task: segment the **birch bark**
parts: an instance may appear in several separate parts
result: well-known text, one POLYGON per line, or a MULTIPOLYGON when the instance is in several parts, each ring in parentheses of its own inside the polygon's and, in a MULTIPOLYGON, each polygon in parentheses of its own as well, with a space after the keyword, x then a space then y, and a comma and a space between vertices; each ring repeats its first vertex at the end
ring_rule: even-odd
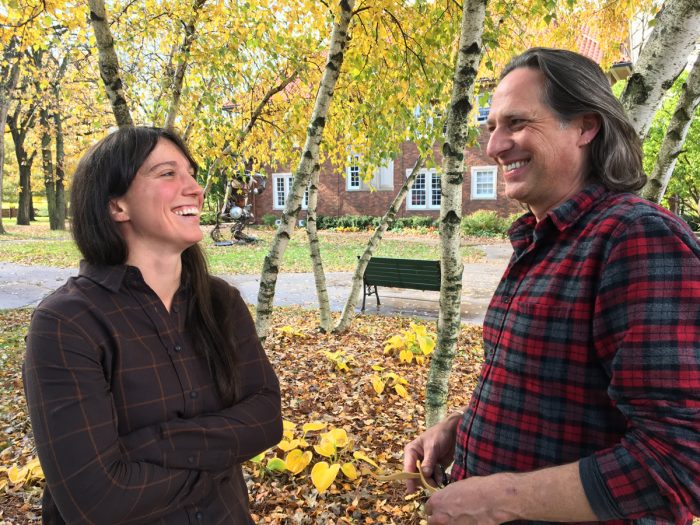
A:
POLYGON ((301 207, 301 202, 312 173, 319 163, 319 147, 321 142, 327 114, 343 61, 344 51, 348 41, 348 30, 356 0, 341 0, 339 4, 340 8, 340 16, 333 29, 328 58, 316 98, 311 120, 307 130, 307 137, 278 228, 269 251, 263 262, 256 313, 256 326, 259 337, 263 340, 268 333, 272 311, 272 306, 280 264, 290 238, 301 207))
POLYGON ((471 103, 474 83, 482 54, 482 38, 487 0, 464 0, 459 48, 447 121, 446 141, 443 145, 443 173, 441 177, 441 206, 439 227, 441 242, 441 284, 437 347, 432 357, 427 381, 425 407, 427 428, 444 418, 448 397, 448 383, 461 322, 460 309, 463 265, 460 254, 460 228, 462 213, 462 192, 464 168, 464 154, 467 138, 469 113, 472 107, 471 103))
POLYGON ((306 230, 308 239, 317 295, 319 303, 320 319, 319 329, 324 333, 330 332, 332 322, 330 310, 330 305, 321 255, 320 246, 317 233, 317 218, 316 211, 318 199, 318 189, 320 166, 316 163, 313 170, 308 188, 308 201, 306 230))
POLYGON ((196 25, 201 9, 207 0, 196 0, 193 5, 193 12, 191 17, 184 25, 184 38, 177 55, 178 64, 173 77, 172 86, 172 97, 164 128, 173 128, 179 109, 185 75, 189 62, 189 58, 192 45, 196 37, 196 25))
POLYGON ((641 195, 648 200, 659 203, 665 192, 674 170, 677 158, 682 153, 682 149, 696 110, 700 104, 700 57, 695 62, 682 89, 680 97, 660 148, 656 163, 647 183, 641 191, 641 195))
POLYGON ((341 333, 348 329, 354 315, 357 304, 359 300, 359 294, 363 284, 363 275, 368 263, 374 252, 378 247, 385 232, 394 220, 399 209, 414 182, 417 175, 424 165, 424 159, 421 155, 417 160, 411 173, 407 178, 374 232, 358 262, 352 281, 351 290, 338 323, 333 330, 334 333, 341 333))
POLYGON ((621 100, 639 136, 644 138, 664 95, 686 66, 688 58, 700 34, 700 3, 696 0, 667 0, 656 18, 656 23, 649 39, 642 49, 640 56, 635 66, 635 71, 629 79, 621 100))
POLYGON ((95 34, 99 55, 99 67, 101 76, 118 126, 123 127, 133 126, 133 121, 127 103, 120 74, 119 61, 115 50, 113 37, 108 24, 104 0, 88 0, 91 23, 95 34))

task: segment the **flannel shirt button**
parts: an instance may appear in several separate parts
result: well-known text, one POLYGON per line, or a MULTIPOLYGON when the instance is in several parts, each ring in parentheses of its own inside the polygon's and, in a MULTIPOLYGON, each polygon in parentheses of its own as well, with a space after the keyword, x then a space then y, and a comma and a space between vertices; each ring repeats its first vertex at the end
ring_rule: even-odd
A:
POLYGON ((196 391, 191 391, 190 394, 190 398, 192 399, 196 399, 198 396, 198 392, 196 391))
POLYGON ((203 518, 203 513, 199 511, 198 510, 195 514, 195 517, 196 519, 201 521, 203 518))
POLYGON ((182 347, 179 345, 175 345, 174 347, 174 351, 176 352, 180 352, 182 351, 182 347))
POLYGON ((179 311, 179 307, 178 305, 174 305, 173 308, 172 308, 175 313, 178 313, 179 311))
POLYGON ((187 462, 190 464, 194 464, 195 460, 194 456, 188 456, 187 458, 187 462))

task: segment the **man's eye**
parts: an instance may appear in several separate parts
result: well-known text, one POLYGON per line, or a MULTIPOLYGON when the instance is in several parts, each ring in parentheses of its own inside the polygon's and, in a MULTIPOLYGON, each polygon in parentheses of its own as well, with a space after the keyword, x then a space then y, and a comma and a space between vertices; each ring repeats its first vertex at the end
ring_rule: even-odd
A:
POLYGON ((162 176, 169 177, 175 176, 173 171, 168 171, 163 173, 162 172, 162 176))

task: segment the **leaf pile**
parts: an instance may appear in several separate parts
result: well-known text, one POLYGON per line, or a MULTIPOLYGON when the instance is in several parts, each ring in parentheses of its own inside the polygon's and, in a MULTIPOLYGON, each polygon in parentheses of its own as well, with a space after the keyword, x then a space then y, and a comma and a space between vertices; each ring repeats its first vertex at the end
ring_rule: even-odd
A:
MULTIPOLYGON (((296 308, 281 308, 274 311, 272 332, 264 344, 282 385, 284 419, 301 426, 318 420, 346 432, 351 442, 347 455, 355 464, 359 476, 353 482, 341 472, 325 492, 319 493, 311 481, 311 464, 327 459, 314 452, 313 462, 297 474, 266 471, 249 462, 244 467, 251 497, 251 509, 256 523, 279 524, 420 524, 423 517, 422 506, 426 498, 421 494, 406 496, 402 483, 377 481, 371 474, 401 470, 403 447, 424 428, 423 394, 429 362, 423 364, 400 362, 398 355, 385 355, 384 348, 389 338, 411 329, 411 318, 359 315, 345 334, 322 334, 317 329, 317 312, 296 308), (394 387, 387 387, 378 394, 372 382, 377 376, 377 366, 383 375, 393 374, 405 380, 405 399, 394 387), (345 366, 337 366, 340 357, 345 366)), ((30 310, 0 310, 0 525, 39 523, 42 474, 36 469, 35 454, 22 388, 21 363, 30 310), (10 481, 9 471, 17 483, 10 481)), ((463 407, 474 387, 481 360, 481 328, 474 326, 463 326, 450 384, 450 410, 463 407)), ((286 457, 282 449, 267 451, 267 458, 286 457)), ((413 321, 435 332, 435 322, 413 321)))

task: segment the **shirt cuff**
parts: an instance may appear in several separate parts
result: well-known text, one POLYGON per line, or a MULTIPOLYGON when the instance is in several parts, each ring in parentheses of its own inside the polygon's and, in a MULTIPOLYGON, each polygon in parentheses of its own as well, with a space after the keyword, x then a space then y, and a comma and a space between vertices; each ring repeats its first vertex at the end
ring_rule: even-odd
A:
POLYGON ((579 461, 579 473, 586 496, 592 509, 600 521, 624 518, 615 502, 609 492, 594 456, 589 456, 579 461))

